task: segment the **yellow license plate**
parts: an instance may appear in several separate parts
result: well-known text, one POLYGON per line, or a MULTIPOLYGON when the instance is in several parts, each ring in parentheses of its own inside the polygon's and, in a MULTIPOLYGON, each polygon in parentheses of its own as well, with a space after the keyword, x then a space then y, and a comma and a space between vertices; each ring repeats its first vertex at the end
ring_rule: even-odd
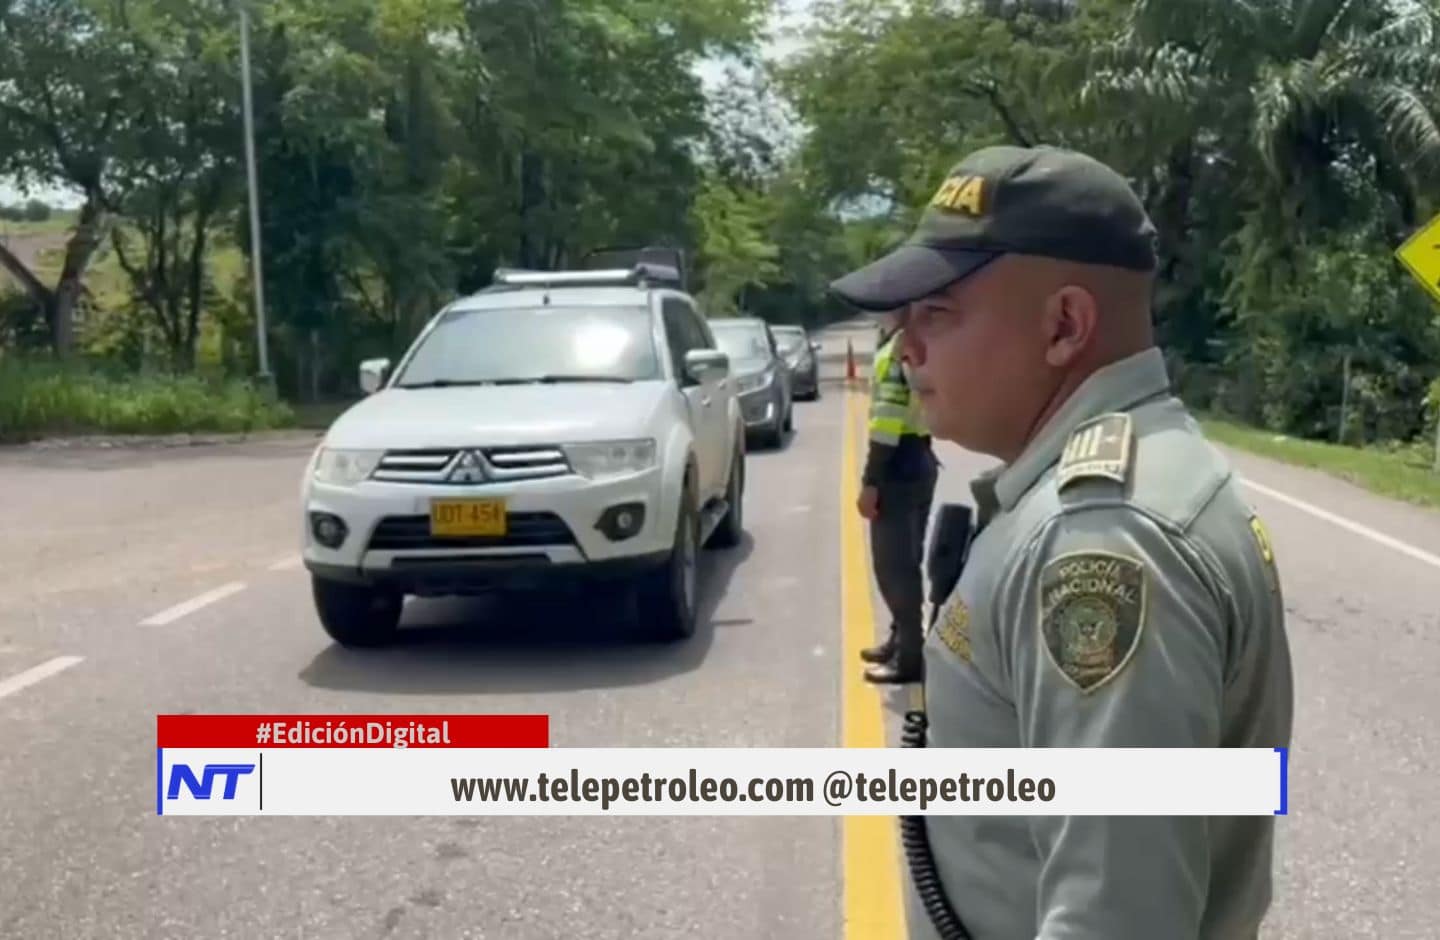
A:
POLYGON ((452 500, 433 500, 430 507, 430 534, 439 537, 504 536, 507 530, 506 504, 502 499, 456 499, 452 500))

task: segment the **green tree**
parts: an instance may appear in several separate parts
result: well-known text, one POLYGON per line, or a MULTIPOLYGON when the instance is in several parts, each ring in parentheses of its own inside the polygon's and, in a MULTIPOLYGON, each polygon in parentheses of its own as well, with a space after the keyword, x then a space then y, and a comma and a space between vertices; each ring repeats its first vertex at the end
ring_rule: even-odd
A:
POLYGON ((130 106, 147 76, 129 33, 130 6, 119 0, 0 0, 0 117, 0 175, 16 178, 24 185, 73 188, 84 196, 75 227, 66 244, 61 272, 54 286, 45 284, 12 253, 0 244, 0 261, 32 299, 48 323, 54 349, 61 356, 69 356, 74 346, 74 318, 84 292, 83 277, 123 199, 116 189, 115 156, 130 144, 139 127, 130 106))
POLYGON ((709 316, 731 316, 744 311, 743 292, 750 287, 763 287, 779 274, 779 250, 768 238, 769 220, 766 216, 767 204, 762 194, 739 190, 713 177, 705 181, 695 205, 695 212, 701 235, 699 258, 703 273, 703 287, 696 298, 709 316))
POLYGON ((453 280, 443 248, 446 218, 441 188, 452 151, 453 122, 448 110, 459 8, 446 0, 389 0, 373 5, 339 0, 298 0, 259 8, 254 26, 256 123, 267 300, 272 315, 276 369, 282 388, 307 396, 319 395, 327 375, 351 388, 348 364, 369 353, 397 353, 420 319, 445 297, 453 280))
MULTIPOLYGON (((1381 297, 1400 285, 1388 253, 1422 217, 1423 195, 1440 182, 1440 136, 1431 107, 1440 74, 1440 13, 1433 5, 1313 0, 1256 5, 1223 0, 1136 3, 1126 29, 1098 52, 1086 94, 1094 119, 1130 113, 1164 158, 1156 162, 1155 211, 1162 230, 1167 292, 1161 310, 1167 333, 1193 359, 1204 359, 1206 346, 1226 351, 1229 372, 1248 393, 1229 401, 1244 415, 1280 428, 1317 434, 1338 420, 1339 364, 1344 351, 1358 351, 1375 374, 1389 376, 1399 413, 1414 414, 1424 388, 1420 371, 1438 350, 1418 293, 1401 294, 1384 310, 1381 297), (1338 271, 1376 289, 1353 292, 1338 271), (1390 275, 1383 293, 1374 272, 1390 275), (1378 341, 1358 342, 1379 327, 1378 341)), ((1417 417, 1388 428, 1404 435, 1418 427, 1417 417)))
POLYGON ((766 4, 757 0, 717 0, 671 5, 653 0, 596 0, 577 2, 466 2, 464 108, 457 108, 466 136, 450 195, 457 210, 452 240, 473 283, 484 283, 498 262, 539 268, 561 265, 601 246, 666 241, 685 244, 693 238, 688 215, 697 183, 694 152, 705 131, 705 103, 693 66, 701 55, 726 51, 750 42, 766 4))
POLYGON ((1440 89, 1440 10, 1436 4, 1371 0, 1092 0, 1082 3, 995 0, 962 6, 933 0, 886 4, 837 0, 821 7, 818 41, 784 74, 789 94, 809 127, 799 169, 830 201, 827 217, 843 205, 859 211, 845 223, 852 263, 874 256, 902 236, 952 160, 965 151, 990 143, 1048 143, 1080 148, 1113 165, 1129 178, 1159 226, 1162 266, 1156 299, 1160 337, 1197 404, 1229 406, 1249 418, 1292 431, 1333 436, 1341 393, 1340 362, 1349 350, 1367 415, 1364 434, 1405 437, 1419 429, 1426 386, 1440 366, 1440 341, 1431 302, 1404 280, 1390 255, 1399 241, 1434 211, 1440 143, 1432 106, 1440 89))
POLYGON ((224 4, 183 0, 156 0, 132 6, 128 37, 147 73, 128 105, 135 117, 137 131, 115 155, 114 166, 124 192, 127 223, 110 229, 116 259, 131 281, 132 304, 150 317, 165 346, 170 367, 185 372, 194 368, 203 310, 216 300, 210 270, 214 231, 234 205, 238 196, 240 137, 239 89, 233 66, 236 56, 233 20, 224 4))

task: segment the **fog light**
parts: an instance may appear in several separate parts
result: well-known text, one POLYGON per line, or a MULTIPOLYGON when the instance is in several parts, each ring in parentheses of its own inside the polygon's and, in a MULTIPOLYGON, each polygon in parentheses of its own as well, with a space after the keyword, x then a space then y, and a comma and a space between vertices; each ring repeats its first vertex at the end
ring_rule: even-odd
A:
POLYGON ((639 533, 644 524, 645 508, 643 504, 636 503, 618 505, 607 509, 601 516, 595 527, 613 541, 619 541, 630 538, 639 533))
POLYGON ((337 549, 342 545, 348 534, 348 528, 341 518, 333 514, 322 512, 312 512, 310 516, 312 534, 319 543, 325 547, 332 549, 337 549))

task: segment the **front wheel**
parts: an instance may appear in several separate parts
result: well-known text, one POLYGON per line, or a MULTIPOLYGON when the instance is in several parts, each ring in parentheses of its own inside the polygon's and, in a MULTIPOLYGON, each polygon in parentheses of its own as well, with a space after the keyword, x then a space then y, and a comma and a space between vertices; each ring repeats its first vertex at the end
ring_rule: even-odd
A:
POLYGON ((638 589, 637 606, 641 629, 648 635, 664 640, 682 640, 694 635, 697 618, 697 604, 699 519, 691 490, 688 485, 682 495, 673 547, 664 565, 642 576, 638 589))
POLYGON ((317 611, 325 632, 340 645, 348 647, 371 647, 384 645, 394 639, 403 608, 403 595, 362 585, 356 585, 312 576, 312 592, 317 611))

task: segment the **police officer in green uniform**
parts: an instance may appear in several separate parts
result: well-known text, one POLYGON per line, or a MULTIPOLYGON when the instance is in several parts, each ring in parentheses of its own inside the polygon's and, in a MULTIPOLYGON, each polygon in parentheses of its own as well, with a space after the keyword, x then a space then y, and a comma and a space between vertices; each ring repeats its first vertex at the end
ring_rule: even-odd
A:
MULTIPOLYGON (((977 150, 952 168, 905 245, 833 284, 838 293, 868 311, 904 309, 902 352, 933 434, 1003 462, 971 485, 983 525, 964 571, 926 639, 924 697, 929 747, 1289 747, 1292 722, 1292 672, 1281 587, 1271 543, 1231 469, 1171 390, 1165 361, 1153 342, 1150 304, 1156 262, 1153 225, 1124 178, 1088 156, 1060 149, 1001 146, 977 150)), ((940 886, 975 940, 1234 940, 1255 937, 1271 901, 1274 818, 962 816, 926 818, 940 886)), ((913 938, 936 936, 911 886, 907 917, 913 938)))
POLYGON ((862 659, 873 664, 864 671, 867 681, 878 683, 909 683, 921 679, 924 605, 923 569, 926 531, 937 477, 937 465, 918 401, 910 389, 898 356, 898 330, 893 328, 882 337, 873 363, 868 431, 868 449, 857 510, 869 522, 873 570, 883 598, 892 616, 886 641, 861 651, 862 659))

